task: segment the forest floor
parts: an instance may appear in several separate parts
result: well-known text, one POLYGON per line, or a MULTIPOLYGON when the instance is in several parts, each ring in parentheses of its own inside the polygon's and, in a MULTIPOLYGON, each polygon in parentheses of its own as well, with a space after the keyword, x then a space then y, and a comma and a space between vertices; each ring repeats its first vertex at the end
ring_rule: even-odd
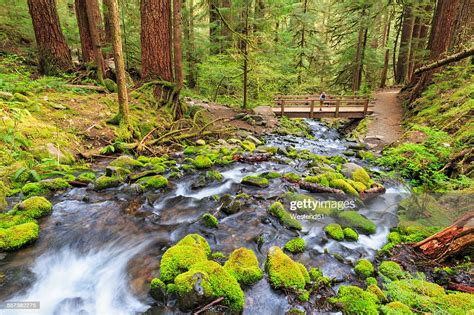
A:
POLYGON ((364 142, 374 145, 374 151, 380 151, 385 146, 394 143, 400 138, 403 133, 403 130, 401 125, 403 112, 401 103, 398 97, 399 89, 397 88, 393 88, 387 89, 380 90, 375 93, 375 103, 374 112, 368 124, 368 130, 364 140, 364 142))

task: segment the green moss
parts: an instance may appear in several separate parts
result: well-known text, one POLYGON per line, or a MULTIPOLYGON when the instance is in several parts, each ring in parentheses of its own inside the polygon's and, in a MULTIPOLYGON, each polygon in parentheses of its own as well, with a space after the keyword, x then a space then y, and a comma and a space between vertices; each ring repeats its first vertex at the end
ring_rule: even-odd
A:
POLYGON ((248 140, 244 140, 241 144, 242 148, 246 151, 250 151, 251 152, 255 151, 256 147, 255 143, 248 140))
POLYGON ((150 288, 153 289, 166 289, 166 284, 158 278, 153 278, 150 284, 150 288))
POLYGON ((176 245, 171 247, 163 254, 160 265, 160 279, 165 283, 174 281, 175 277, 182 273, 187 271, 195 263, 207 260, 207 256, 203 249, 193 246, 180 245, 176 245))
POLYGON ((363 184, 367 187, 370 187, 370 180, 371 180, 369 175, 365 169, 361 168, 357 169, 352 173, 352 179, 357 182, 359 182, 363 184))
POLYGON ((310 280, 317 286, 329 286, 331 282, 331 279, 327 277, 323 276, 323 274, 321 270, 313 267, 312 269, 311 267, 308 273, 310 277, 310 280))
POLYGON ((374 293, 367 292, 358 287, 354 286, 341 286, 339 289, 338 294, 336 298, 332 298, 329 300, 333 303, 338 303, 342 306, 342 310, 343 314, 353 314, 374 315, 378 315, 378 305, 379 301, 376 295, 372 294, 374 293))
POLYGON ((7 192, 7 188, 3 182, 1 180, 0 182, 0 211, 4 210, 7 206, 8 204, 6 200, 7 192))
POLYGON ((356 211, 342 211, 338 216, 340 220, 342 225, 346 227, 350 227, 361 233, 368 234, 374 234, 376 231, 376 227, 375 223, 368 219, 363 216, 356 211))
POLYGON ((367 292, 370 292, 376 295, 381 303, 385 303, 387 300, 387 298, 384 292, 375 284, 372 284, 367 287, 367 292))
POLYGON ((9 251, 19 249, 25 245, 30 243, 38 238, 39 234, 39 225, 35 222, 27 222, 7 228, 7 229, 0 228, 0 250, 9 251))
POLYGON ((281 177, 282 175, 280 173, 272 171, 268 172, 266 172, 260 175, 263 176, 264 178, 271 179, 276 179, 281 177))
POLYGON ((225 254, 219 251, 211 253, 210 258, 213 260, 223 260, 227 258, 225 254))
POLYGON ((211 214, 210 213, 206 213, 202 215, 201 219, 204 225, 208 227, 215 228, 217 228, 219 224, 219 222, 217 218, 211 214))
POLYGON ((25 184, 22 188, 22 193, 28 197, 33 196, 44 195, 49 192, 63 190, 67 189, 71 187, 69 183, 65 179, 61 178, 53 178, 55 179, 50 179, 38 182, 25 184))
POLYGON ((300 230, 302 229, 302 225, 301 224, 297 219, 293 218, 291 214, 285 210, 284 205, 279 202, 275 202, 269 207, 268 212, 272 215, 279 219, 280 222, 285 226, 292 229, 300 230))
POLYGON ((301 176, 297 174, 290 172, 291 173, 287 173, 283 175, 283 178, 291 182, 299 182, 301 180, 301 176))
POLYGON ((363 183, 354 181, 352 180, 347 180, 347 184, 348 183, 355 189, 360 193, 365 191, 369 187, 366 187, 363 183))
POLYGON ((124 155, 123 155, 109 163, 109 166, 115 167, 124 168, 129 170, 139 168, 144 166, 142 165, 144 164, 130 156, 124 155))
POLYGON ((268 273, 270 282, 274 288, 297 290, 303 290, 309 278, 309 274, 302 269, 306 270, 302 265, 294 261, 282 251, 280 247, 273 246, 269 250, 265 264, 265 267, 268 273))
POLYGON ((357 241, 359 237, 358 233, 351 228, 347 227, 343 229, 344 237, 346 240, 353 241, 357 241))
POLYGON ((84 182, 88 182, 87 183, 95 181, 96 177, 95 173, 91 172, 85 172, 83 173, 82 173, 77 176, 77 180, 84 182))
POLYGON ((408 306, 398 301, 394 301, 394 302, 389 303, 381 307, 381 310, 384 315, 412 315, 413 313, 408 306))
POLYGON ((335 179, 330 181, 330 187, 342 190, 343 191, 346 193, 356 196, 359 196, 358 191, 347 182, 346 180, 342 179, 335 179))
POLYGON ((223 177, 221 173, 218 171, 210 170, 206 172, 206 178, 211 181, 215 181, 213 180, 220 182, 222 181, 223 177))
POLYGON ((122 178, 117 176, 112 176, 110 177, 108 176, 103 175, 96 179, 95 188, 97 190, 101 190, 109 188, 116 187, 120 186, 122 184, 123 180, 122 178))
POLYGON ((156 176, 149 176, 141 178, 137 183, 139 184, 146 189, 152 188, 153 189, 157 189, 164 188, 168 186, 168 181, 164 176, 158 175, 154 175, 156 176))
POLYGON ((377 281, 376 278, 372 277, 367 277, 366 279, 366 283, 368 286, 373 284, 377 285, 377 281))
POLYGON ((221 266, 217 263, 212 261, 202 261, 194 264, 188 271, 177 276, 175 280, 177 295, 184 299, 189 293, 194 291, 198 287, 202 287, 202 296, 214 299, 220 297, 224 297, 224 304, 230 307, 230 309, 237 312, 242 310, 244 305, 244 295, 237 281, 221 266))
POLYGON ((17 205, 8 214, 19 215, 24 215, 28 217, 36 219, 50 214, 52 211, 52 205, 46 198, 42 197, 35 196, 27 199, 23 201, 17 205))
POLYGON ((310 296, 310 292, 306 290, 303 290, 298 296, 298 300, 302 302, 306 302, 308 301, 310 296))
POLYGON ((379 273, 388 278, 392 280, 396 280, 400 279, 405 278, 406 274, 405 273, 402 269, 400 265, 395 262, 391 261, 384 261, 380 264, 379 269, 379 273))
POLYGON ((357 153, 357 157, 363 160, 373 161, 375 158, 374 154, 370 151, 358 151, 357 153))
POLYGON ((324 229, 324 230, 329 237, 336 240, 340 241, 344 239, 344 233, 340 225, 335 223, 334 223, 327 225, 324 229))
POLYGON ((360 259, 362 260, 359 260, 354 268, 354 269, 356 272, 358 274, 364 277, 365 278, 370 277, 374 272, 374 268, 372 264, 369 260, 365 259, 360 259))
POLYGON ((214 164, 210 158, 206 156, 202 155, 198 155, 192 162, 195 167, 199 169, 203 169, 211 167, 214 164))
POLYGON ((287 242, 284 247, 287 250, 292 253, 299 253, 304 251, 305 247, 305 242, 303 238, 297 237, 287 242))
POLYGON ((240 248, 233 251, 229 257, 228 261, 224 265, 224 269, 226 269, 239 283, 247 285, 251 285, 257 282, 263 278, 263 272, 259 267, 257 258, 253 251, 245 248, 240 248))
POLYGON ((177 243, 176 246, 190 246, 202 249, 205 253, 207 257, 211 252, 210 246, 205 238, 198 234, 189 234, 186 236, 177 243))
POLYGON ((14 215, 12 214, 0 213, 0 228, 5 229, 6 229, 13 226, 29 222, 34 221, 32 218, 24 214, 18 214, 14 215))
POLYGON ((248 175, 250 176, 246 176, 242 179, 242 183, 247 185, 259 187, 267 187, 269 186, 269 182, 268 179, 257 175, 248 175))

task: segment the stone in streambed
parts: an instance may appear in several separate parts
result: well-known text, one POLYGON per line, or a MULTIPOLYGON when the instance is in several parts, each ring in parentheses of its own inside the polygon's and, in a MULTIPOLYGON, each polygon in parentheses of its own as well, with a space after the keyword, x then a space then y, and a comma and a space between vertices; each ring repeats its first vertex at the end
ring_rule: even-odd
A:
POLYGON ((254 175, 248 175, 250 176, 245 176, 242 180, 242 184, 244 184, 248 185, 262 188, 267 187, 269 186, 269 182, 268 179, 260 176, 254 175))
POLYGON ((282 251, 279 247, 274 246, 269 249, 265 265, 265 267, 268 273, 270 282, 273 287, 279 289, 284 289, 296 291, 305 289, 306 284, 310 282, 310 277, 305 267, 300 263, 294 261, 282 251))
POLYGON ((226 269, 239 283, 247 285, 251 285, 257 282, 263 278, 263 272, 259 267, 257 258, 255 254, 252 250, 244 248, 240 248, 233 251, 230 255, 228 260, 224 265, 224 269, 226 269))

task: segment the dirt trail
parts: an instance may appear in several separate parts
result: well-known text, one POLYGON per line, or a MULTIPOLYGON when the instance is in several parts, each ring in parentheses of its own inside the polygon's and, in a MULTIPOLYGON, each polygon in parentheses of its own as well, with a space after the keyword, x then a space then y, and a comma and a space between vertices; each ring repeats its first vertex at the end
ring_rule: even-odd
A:
POLYGON ((393 143, 399 139, 403 132, 401 125, 402 116, 403 112, 402 107, 398 98, 399 89, 385 89, 375 92, 375 103, 374 112, 368 124, 368 131, 364 141, 370 145, 376 151, 380 151, 386 145, 393 143))

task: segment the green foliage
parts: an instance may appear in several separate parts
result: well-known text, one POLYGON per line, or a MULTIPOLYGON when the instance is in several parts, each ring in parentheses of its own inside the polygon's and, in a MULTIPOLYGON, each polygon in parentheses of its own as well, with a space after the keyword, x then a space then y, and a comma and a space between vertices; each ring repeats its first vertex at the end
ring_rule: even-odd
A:
POLYGON ((251 285, 257 282, 263 278, 263 272, 259 267, 257 258, 252 250, 244 248, 240 248, 235 250, 230 254, 229 258, 224 265, 224 269, 226 269, 239 283, 247 285, 251 285))
POLYGON ((284 247, 287 250, 292 253, 299 253, 304 251, 305 247, 305 242, 303 238, 297 237, 287 242, 284 247))
POLYGON ((328 225, 324 228, 324 230, 327 235, 333 239, 340 241, 342 241, 344 238, 344 234, 343 230, 339 224, 333 223, 328 225))
POLYGON ((374 272, 374 268, 371 262, 366 259, 363 259, 359 260, 354 268, 355 272, 365 278, 370 277, 374 272))
POLYGON ((217 218, 211 214, 210 213, 206 213, 202 215, 201 219, 204 225, 208 227, 215 228, 217 228, 219 224, 219 222, 217 218))

